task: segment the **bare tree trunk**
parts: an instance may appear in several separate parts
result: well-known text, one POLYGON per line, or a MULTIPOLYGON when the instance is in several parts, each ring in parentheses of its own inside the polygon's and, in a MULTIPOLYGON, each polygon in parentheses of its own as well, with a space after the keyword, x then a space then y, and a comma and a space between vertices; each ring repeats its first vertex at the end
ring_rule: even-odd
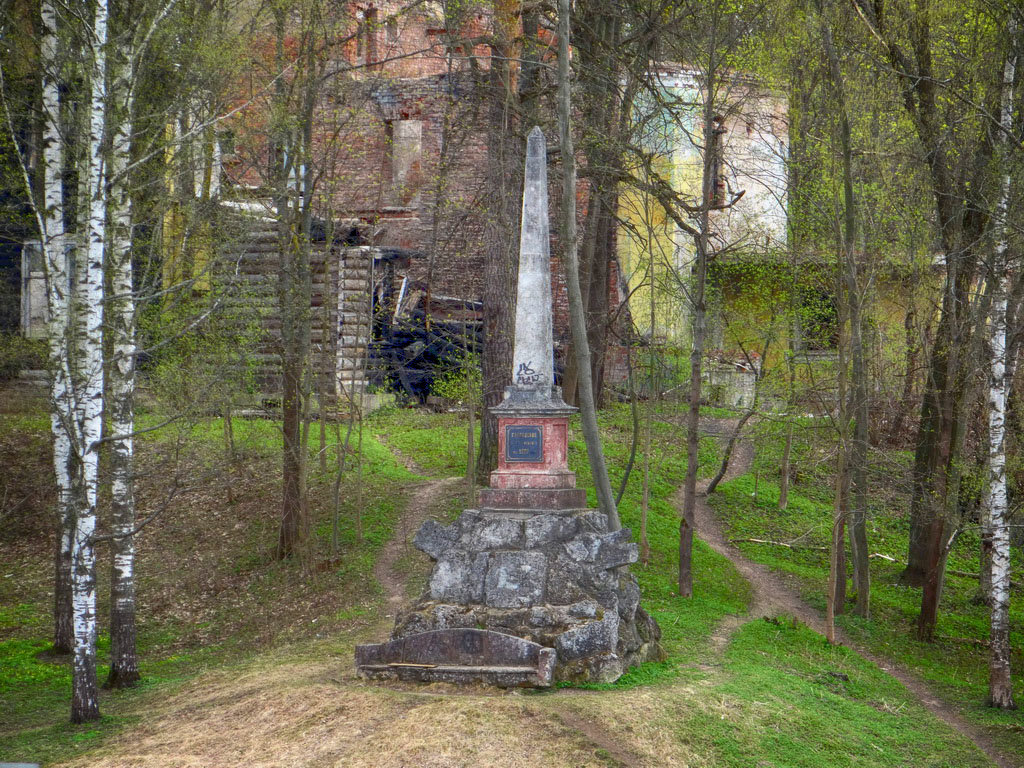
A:
POLYGON ((702 385, 701 377, 706 323, 705 289, 710 242, 710 211, 714 200, 716 180, 714 176, 716 165, 713 149, 717 142, 713 140, 717 129, 715 122, 715 95, 718 63, 712 46, 705 71, 703 112, 704 142, 701 208, 695 238, 695 269, 690 291, 692 315, 692 342, 690 358, 690 382, 687 427, 687 469, 684 487, 683 507, 679 531, 679 556, 678 593, 684 597, 693 597, 692 552, 696 501, 699 439, 699 414, 702 385))
POLYGON ((115 438, 111 443, 110 464, 112 490, 111 557, 110 666, 106 687, 119 688, 134 685, 140 677, 136 652, 135 597, 134 565, 135 561, 134 529, 136 520, 134 492, 134 405, 136 346, 131 237, 131 200, 127 178, 132 128, 130 91, 132 78, 131 51, 121 48, 116 54, 123 60, 116 62, 116 75, 112 80, 112 115, 116 119, 110 156, 110 267, 112 296, 108 308, 108 322, 113 358, 108 368, 110 415, 110 429, 115 438))
POLYGON ((915 331, 915 310, 912 305, 908 310, 904 320, 905 338, 905 365, 904 384, 902 393, 891 428, 889 438, 891 442, 902 439, 903 430, 916 376, 917 356, 919 347, 915 331))
POLYGON ((57 528, 54 579, 54 653, 72 653, 74 638, 71 587, 71 552, 75 522, 73 508, 70 503, 72 446, 69 430, 73 428, 75 407, 69 379, 69 279, 64 222, 63 177, 65 161, 61 116, 57 15, 52 0, 43 0, 40 9, 40 69, 42 77, 42 155, 39 170, 42 176, 43 199, 39 219, 47 282, 51 428, 57 493, 57 528))
POLYGON ((576 227, 576 173, 572 134, 570 128, 571 104, 569 46, 570 24, 570 0, 559 0, 558 35, 558 110, 560 145, 563 175, 563 190, 562 209, 565 256, 563 267, 566 277, 571 329, 579 377, 578 389, 583 433, 600 509, 607 517, 610 530, 617 530, 622 527, 611 488, 600 440, 591 377, 590 351, 587 341, 586 319, 579 279, 576 227))
POLYGON ((794 427, 792 420, 792 415, 787 408, 787 415, 788 419, 786 433, 780 467, 780 488, 778 504, 778 509, 782 511, 786 510, 788 506, 788 499, 791 474, 791 456, 794 427))
POLYGON ((843 237, 844 264, 842 268, 849 325, 850 355, 852 359, 852 406, 848 411, 840 404, 840 428, 845 436, 841 441, 841 450, 850 451, 843 464, 852 481, 853 501, 849 527, 856 594, 856 614, 866 618, 869 613, 870 591, 869 556, 866 532, 867 500, 866 471, 869 423, 867 374, 862 337, 862 309, 855 248, 856 242, 856 211, 853 183, 851 131, 846 100, 844 79, 827 20, 822 16, 821 23, 822 37, 839 112, 843 171, 844 214, 843 237), (852 414, 855 422, 852 446, 845 439, 848 417, 852 414))
MULTIPOLYGON (((575 29, 573 52, 578 61, 576 75, 580 141, 578 148, 586 163, 586 175, 589 181, 587 213, 582 247, 580 280, 591 356, 591 378, 596 408, 602 408, 604 392, 604 373, 609 321, 608 281, 614 211, 617 199, 616 176, 621 164, 621 150, 618 141, 623 115, 618 85, 622 81, 621 57, 608 54, 619 49, 623 17, 619 9, 601 0, 584 0, 573 7, 579 21, 575 29)), ((577 374, 574 354, 567 362, 563 391, 576 405, 577 374)))
MULTIPOLYGON (((930 10, 924 6, 906 7, 906 16, 897 21, 878 4, 855 0, 859 19, 883 45, 884 51, 902 86, 904 108, 913 125, 926 158, 935 210, 935 226, 945 258, 945 276, 939 321, 926 379, 915 458, 908 565, 902 577, 906 583, 924 583, 917 635, 930 640, 935 628, 946 556, 946 527, 957 511, 960 481, 960 459, 965 431, 963 426, 964 406, 973 361, 970 357, 975 302, 971 299, 978 275, 978 248, 988 232, 988 178, 996 133, 983 121, 975 121, 977 128, 961 130, 962 125, 978 115, 976 104, 964 106, 971 114, 949 112, 950 103, 945 99, 941 62, 932 53, 944 44, 938 36, 943 28, 929 23, 930 10)), ((980 98, 989 100, 991 91, 980 98)))
MULTIPOLYGON (((625 491, 634 466, 640 433, 640 421, 637 394, 633 377, 632 354, 631 346, 627 351, 627 363, 628 371, 627 378, 630 396, 630 406, 632 421, 632 431, 629 457, 621 478, 618 490, 615 497, 616 505, 620 504, 625 491)), ((642 519, 642 525, 641 546, 644 546, 643 542, 646 538, 646 519, 642 519)))
POLYGON ((512 384, 516 291, 518 264, 518 233, 515 226, 521 177, 521 140, 514 135, 515 117, 510 108, 515 98, 511 61, 513 54, 512 41, 516 32, 518 4, 501 0, 495 4, 495 29, 490 68, 487 74, 487 154, 488 204, 484 230, 485 245, 483 297, 483 318, 484 340, 481 360, 483 406, 479 450, 476 465, 478 481, 486 485, 490 473, 497 465, 497 419, 489 410, 502 402, 506 386, 512 384))
POLYGON ((828 582, 826 592, 826 612, 825 616, 826 638, 830 644, 836 644, 835 625, 835 616, 842 613, 844 604, 846 575, 845 571, 844 544, 845 510, 841 501, 841 493, 837 492, 833 512, 832 534, 830 541, 830 565, 828 582))
POLYGON ((103 268, 107 220, 103 139, 106 121, 107 93, 106 85, 107 71, 106 58, 108 11, 106 0, 98 0, 94 12, 91 31, 90 96, 86 182, 89 197, 85 253, 79 254, 80 280, 77 285, 75 342, 79 355, 71 369, 79 422, 75 438, 77 455, 71 495, 76 508, 76 522, 72 548, 72 592, 75 642, 72 669, 72 722, 84 722, 99 719, 96 661, 96 583, 94 541, 98 488, 98 450, 102 436, 103 384, 103 268))
MULTIPOLYGON (((309 316, 311 304, 310 245, 309 233, 312 197, 310 143, 315 75, 312 64, 313 43, 306 34, 296 65, 296 78, 301 80, 297 135, 291 135, 287 125, 278 126, 275 190, 277 211, 280 261, 278 295, 281 319, 282 417, 283 448, 282 463, 283 480, 281 521, 277 551, 277 557, 305 556, 310 530, 306 482, 308 429, 302 428, 307 405, 307 372, 310 356, 310 337, 309 316)), ((283 72, 286 65, 284 53, 286 10, 275 7, 276 52, 278 71, 283 72)), ((282 113, 278 119, 285 120, 286 105, 282 78, 277 78, 275 100, 282 113)), ((312 19, 304 22, 313 28, 312 19)))
POLYGON ((709 495, 714 492, 719 484, 727 473, 729 464, 736 445, 746 424, 756 411, 756 394, 755 397, 755 406, 747 410, 737 423, 727 444, 719 470, 708 485, 705 493, 709 495))
MULTIPOLYGON (((991 276, 996 284, 991 310, 991 345, 989 407, 989 487, 987 503, 988 528, 991 535, 991 593, 989 705, 1003 709, 1014 708, 1010 662, 1011 651, 1009 634, 1010 540, 1007 519, 1006 435, 1006 402, 1010 384, 1006 371, 1007 331, 1007 303, 1010 290, 1007 224, 1013 179, 1008 169, 1003 178, 1001 194, 995 222, 996 237, 991 276)), ((1005 146, 1013 127, 1013 92, 1017 55, 1016 20, 1011 9, 1009 24, 1010 50, 1005 63, 1002 86, 1000 143, 1005 146)))
POLYGON ((604 380, 609 328, 609 265, 611 258, 612 225, 613 217, 608 209, 614 205, 615 197, 614 190, 602 189, 597 201, 598 210, 592 267, 590 278, 591 284, 588 302, 588 342, 592 351, 592 361, 591 376, 596 408, 604 407, 604 380))
MULTIPOLYGON (((643 470, 640 545, 642 563, 649 564, 650 554, 650 546, 648 538, 648 527, 650 480, 651 445, 654 402, 653 398, 649 396, 645 410, 644 441, 643 470)), ((651 302, 653 307, 653 290, 651 296, 651 302)), ((651 367, 652 377, 653 381, 653 367, 651 367)))

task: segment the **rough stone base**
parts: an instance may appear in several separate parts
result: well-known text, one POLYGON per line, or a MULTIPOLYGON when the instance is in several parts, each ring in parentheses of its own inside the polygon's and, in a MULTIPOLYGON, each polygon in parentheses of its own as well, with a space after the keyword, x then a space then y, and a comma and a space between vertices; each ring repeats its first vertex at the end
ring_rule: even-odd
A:
POLYGON ((554 680, 605 682, 616 680, 629 666, 661 658, 660 631, 655 621, 639 606, 639 588, 627 565, 637 560, 637 547, 627 529, 609 533, 605 516, 598 511, 585 509, 549 514, 510 514, 467 509, 450 527, 427 521, 416 535, 415 545, 436 561, 427 591, 412 607, 398 616, 392 639, 443 629, 480 628, 513 635, 556 650, 554 680))

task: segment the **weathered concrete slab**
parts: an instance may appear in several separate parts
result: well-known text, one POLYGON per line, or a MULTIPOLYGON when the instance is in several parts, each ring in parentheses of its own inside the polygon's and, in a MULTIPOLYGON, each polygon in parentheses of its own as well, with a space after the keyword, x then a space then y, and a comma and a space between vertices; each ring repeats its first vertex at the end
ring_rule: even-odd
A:
POLYGON ((547 559, 542 553, 520 551, 492 552, 485 582, 485 604, 491 607, 502 608, 524 608, 543 602, 545 581, 547 576, 547 559))
POLYGON ((432 573, 429 586, 430 596, 435 600, 462 604, 482 602, 484 594, 484 581, 488 568, 488 556, 486 552, 473 554, 462 551, 450 551, 439 560, 432 573))
POLYGON ((506 687, 521 686, 546 687, 551 685, 556 655, 555 650, 515 636, 473 628, 458 628, 424 632, 380 644, 357 645, 355 651, 357 671, 361 676, 430 682, 481 682, 506 687))

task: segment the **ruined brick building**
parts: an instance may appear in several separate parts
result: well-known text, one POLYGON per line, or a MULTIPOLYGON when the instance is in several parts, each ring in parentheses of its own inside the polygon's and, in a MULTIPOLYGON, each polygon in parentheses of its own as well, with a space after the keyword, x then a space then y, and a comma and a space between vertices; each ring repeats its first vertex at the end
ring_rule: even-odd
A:
MULTIPOLYGON (((334 77, 329 78, 316 107, 315 164, 320 174, 314 204, 321 219, 357 223, 363 244, 401 252, 403 259, 374 262, 377 276, 392 275, 395 283, 375 284, 375 297, 394 304, 376 309, 375 331, 382 331, 382 312, 396 318, 419 301, 418 309, 438 319, 472 320, 478 313, 483 290, 484 236, 490 206, 487 196, 487 86, 491 52, 485 42, 491 21, 481 12, 461 16, 458 28, 451 28, 439 6, 430 3, 414 5, 393 1, 349 4, 334 77)), ((266 130, 261 123, 244 114, 233 124, 232 153, 225 158, 224 175, 237 199, 244 190, 255 200, 267 193, 266 130)), ((556 335, 559 349, 564 354, 568 340, 568 309, 558 258, 554 262, 556 335)), ((622 300, 613 265, 607 287, 612 308, 622 300)), ((615 366, 617 344, 611 345, 612 378, 625 376, 615 366)), ((340 327, 340 336, 363 342, 360 333, 340 327)), ((345 367, 355 363, 352 354, 337 353, 345 367)), ((587 205, 586 185, 581 185, 580 215, 587 205)), ((339 322, 343 327, 345 311, 339 307, 339 322)))
MULTIPOLYGON (((491 20, 483 11, 469 10, 452 24, 439 4, 375 0, 341 5, 336 45, 316 103, 313 163, 317 176, 314 211, 322 225, 314 249, 313 305, 327 312, 315 314, 314 347, 335 363, 321 365, 337 381, 364 381, 356 370, 371 338, 390 333, 401 314, 416 311, 464 329, 479 319, 487 219, 488 95, 491 20), (359 314, 370 305, 369 293, 375 308, 372 321, 359 314)), ((252 104, 229 120, 204 164, 186 184, 198 200, 220 200, 223 207, 246 211, 255 220, 224 247, 266 305, 273 306, 274 240, 268 155, 268 70, 239 85, 238 103, 252 104)), ((757 118, 732 110, 722 126, 721 147, 733 156, 721 184, 747 190, 738 204, 719 217, 727 228, 741 220, 752 242, 784 248, 786 235, 784 103, 774 96, 754 94, 752 85, 745 96, 757 118)), ((610 232, 607 278, 608 311, 617 331, 609 335, 605 369, 606 382, 622 381, 626 374, 623 340, 633 331, 628 304, 645 300, 643 283, 650 278, 643 264, 653 254, 685 276, 693 244, 662 215, 644 216, 638 198, 622 192, 616 216, 622 225, 610 232), (645 245, 627 233, 640 229, 650 230, 645 245)), ((691 128, 666 132, 659 152, 667 177, 681 193, 692 196, 700 160, 691 128)), ((182 278, 175 242, 203 243, 205 237, 187 236, 173 209, 163 221, 165 280, 182 278)), ((557 241, 552 247, 555 338, 560 355, 568 349, 568 312, 557 241)), ((663 64, 658 68, 665 85, 694 103, 696 84, 684 66, 663 64)), ((686 303, 660 298, 668 337, 686 333, 686 303)), ((553 57, 554 39, 543 27, 537 33, 543 59, 553 57)), ((581 173, 578 213, 585 218, 588 204, 586 173, 581 173)), ((185 271, 198 274, 207 257, 197 251, 185 271)), ((558 241, 558 211, 552 211, 552 235, 558 241)), ((553 119, 547 105, 537 110, 541 121, 553 119)), ((181 193, 181 180, 169 184, 172 196, 181 193)), ((658 334, 638 323, 640 335, 658 334)), ((273 333, 276 321, 269 317, 264 324, 273 333)), ((190 134, 185 117, 179 135, 190 134)), ((553 189, 550 199, 555 206, 560 197, 553 189)))
MULTIPOLYGON (((486 89, 491 53, 487 42, 492 20, 481 10, 462 15, 456 25, 446 19, 440 5, 375 0, 348 4, 336 74, 317 105, 316 163, 323 171, 318 191, 322 217, 358 222, 368 244, 399 250, 408 257, 377 270, 398 284, 376 285, 376 296, 390 298, 387 315, 400 315, 403 303, 418 300, 425 314, 456 314, 459 321, 470 319, 482 293, 484 238, 489 205, 486 195, 488 118, 486 89)), ((723 189, 742 185, 745 191, 738 203, 718 216, 722 233, 739 229, 760 250, 786 247, 785 102, 776 95, 759 92, 751 80, 741 95, 747 107, 730 109, 717 137, 724 160, 719 178, 723 189)), ((609 315, 616 321, 605 352, 605 381, 620 382, 626 377, 624 340, 633 332, 626 297, 641 298, 650 273, 641 268, 644 256, 635 238, 616 228, 610 234, 606 290, 609 315)), ((686 235, 661 222, 637 220, 635 198, 625 196, 617 217, 635 232, 638 224, 652 231, 646 250, 661 250, 665 265, 686 277, 694 248, 686 235)), ((698 131, 685 127, 665 133, 666 146, 657 150, 666 165, 666 176, 681 194, 692 196, 702 157, 692 138, 698 131)), ((556 243, 552 250, 556 348, 563 355, 568 347, 568 310, 556 243)), ((663 64, 657 70, 666 87, 684 93, 686 102, 699 103, 697 79, 684 66, 663 64)), ((237 158, 226 170, 236 187, 261 188, 257 161, 237 158)), ((672 317, 663 324, 673 339, 687 332, 685 301, 661 301, 672 317)), ((237 143, 257 151, 265 139, 256 131, 247 137, 244 124, 238 128, 237 143)), ((542 26, 538 33, 542 60, 553 56, 554 37, 542 26)), ((585 172, 578 196, 579 216, 585 218, 589 197, 585 172)), ((558 240, 557 214, 552 217, 554 240, 558 240)), ((694 123, 696 110, 681 121, 694 123)), ((341 328, 340 336, 358 336, 341 328)))

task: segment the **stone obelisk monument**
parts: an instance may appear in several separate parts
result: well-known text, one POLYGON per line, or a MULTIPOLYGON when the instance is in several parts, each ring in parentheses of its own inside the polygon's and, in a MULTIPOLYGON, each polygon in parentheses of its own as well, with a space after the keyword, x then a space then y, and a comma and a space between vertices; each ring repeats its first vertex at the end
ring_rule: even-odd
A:
POLYGON ((480 492, 480 508, 492 510, 566 510, 586 507, 586 492, 575 487, 575 475, 567 467, 568 419, 577 409, 564 404, 560 390, 554 383, 550 241, 548 217, 547 177, 545 139, 539 127, 534 127, 528 138, 522 212, 512 385, 506 389, 505 400, 492 410, 498 420, 498 467, 490 476, 490 487, 480 492))
POLYGON ((586 507, 586 492, 577 488, 567 462, 569 417, 577 410, 565 404, 554 381, 551 286, 545 140, 538 127, 529 134, 523 200, 514 357, 511 386, 507 388, 504 401, 492 410, 498 419, 499 463, 490 478, 490 487, 480 491, 479 508, 466 510, 448 527, 428 520, 415 536, 415 545, 435 561, 427 591, 398 618, 390 642, 356 647, 358 673, 370 677, 396 677, 416 680, 546 686, 557 680, 612 682, 632 665, 660 657, 660 629, 639 604, 639 588, 627 565, 637 560, 637 548, 628 529, 609 531, 605 514, 586 507))

